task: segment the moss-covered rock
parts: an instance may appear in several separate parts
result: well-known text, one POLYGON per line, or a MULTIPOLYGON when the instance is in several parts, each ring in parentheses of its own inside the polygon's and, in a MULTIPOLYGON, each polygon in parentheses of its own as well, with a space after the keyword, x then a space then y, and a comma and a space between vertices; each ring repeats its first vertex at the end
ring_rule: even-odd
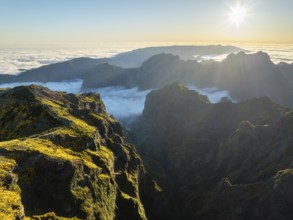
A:
MULTIPOLYGON (((1 109, 0 114, 0 219, 120 219, 146 219, 146 213, 140 197, 140 192, 144 190, 139 178, 146 175, 141 160, 135 151, 134 147, 126 142, 121 125, 107 114, 99 95, 94 93, 79 95, 68 94, 63 92, 53 92, 45 88, 37 86, 26 87, 22 86, 11 89, 1 91, 0 96, 1 109)), ((146 192, 144 196, 148 198, 146 192)))

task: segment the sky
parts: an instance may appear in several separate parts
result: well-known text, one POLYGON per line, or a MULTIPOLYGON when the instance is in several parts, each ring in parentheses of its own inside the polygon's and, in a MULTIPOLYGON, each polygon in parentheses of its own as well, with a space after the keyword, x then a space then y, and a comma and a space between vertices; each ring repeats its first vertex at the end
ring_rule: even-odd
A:
POLYGON ((198 42, 260 42, 293 43, 293 0, 165 0, 0 0, 0 46, 15 45, 36 45, 40 44, 57 45, 95 45, 104 42, 177 42, 181 43, 198 42), (229 20, 231 12, 239 4, 246 12, 242 22, 237 27, 229 20))

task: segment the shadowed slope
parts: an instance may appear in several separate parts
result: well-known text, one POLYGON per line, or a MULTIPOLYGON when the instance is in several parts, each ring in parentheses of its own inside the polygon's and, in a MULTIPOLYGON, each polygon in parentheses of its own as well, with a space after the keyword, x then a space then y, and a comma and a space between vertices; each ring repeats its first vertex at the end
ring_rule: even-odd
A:
POLYGON ((290 207, 291 173, 291 164, 293 157, 293 147, 292 143, 293 131, 292 111, 283 115, 286 110, 267 98, 253 99, 238 103, 234 103, 227 101, 211 105, 206 97, 179 84, 172 84, 161 89, 150 93, 147 97, 143 114, 134 125, 133 130, 136 143, 144 161, 146 168, 150 171, 161 186, 163 191, 168 192, 168 201, 173 201, 172 206, 173 213, 168 219, 269 219, 290 219, 293 214, 291 210, 284 207, 290 207), (288 193, 282 195, 281 188, 288 193), (277 185, 278 180, 283 184, 277 185))

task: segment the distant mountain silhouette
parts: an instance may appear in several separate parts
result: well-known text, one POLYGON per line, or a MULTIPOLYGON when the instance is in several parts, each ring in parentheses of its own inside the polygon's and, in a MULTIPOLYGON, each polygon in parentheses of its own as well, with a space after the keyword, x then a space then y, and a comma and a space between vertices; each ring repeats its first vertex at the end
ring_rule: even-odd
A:
MULTIPOLYGON (((274 64, 266 53, 260 52, 253 54, 247 54, 241 52, 237 54, 231 53, 226 59, 221 62, 216 62, 202 63, 195 61, 186 61, 182 60, 177 56, 170 54, 159 54, 152 57, 146 61, 138 68, 126 69, 118 74, 114 74, 112 78, 110 77, 107 78, 108 82, 103 80, 103 86, 123 86, 128 88, 137 87, 143 90, 148 89, 160 88, 170 83, 179 82, 201 88, 215 87, 221 89, 229 91, 231 97, 237 100, 243 100, 254 97, 267 96, 276 102, 283 105, 293 106, 293 97, 289 94, 293 94, 292 77, 291 71, 293 70, 293 66, 287 64, 286 69, 283 66, 274 64)), ((83 88, 86 88, 89 83, 93 87, 98 87, 101 85, 99 77, 92 77, 89 79, 85 78, 83 88)))
POLYGON ((187 45, 183 46, 175 46, 155 47, 151 47, 133 50, 133 51, 121 53, 110 60, 115 65, 125 68, 133 68, 141 66, 142 63, 151 57, 155 55, 163 53, 167 53, 175 55, 179 55, 180 59, 187 60, 196 60, 205 55, 219 55, 232 52, 236 53, 244 50, 240 48, 232 46, 213 45, 203 46, 190 46, 187 45))
POLYGON ((85 88, 104 87, 109 86, 109 81, 111 81, 111 86, 119 85, 120 83, 118 80, 125 70, 119 67, 114 66, 109 64, 110 63, 104 63, 94 67, 85 73, 83 74, 82 79, 84 79, 83 86, 85 88))
POLYGON ((24 72, 14 76, 0 75, 0 83, 19 82, 55 82, 74 79, 82 79, 85 72, 97 65, 109 61, 106 59, 94 59, 83 57, 81 58, 77 58, 67 61, 54 64, 47 65, 37 68, 25 71, 24 72), (3 82, 2 80, 3 77, 3 82))
POLYGON ((228 90, 233 97, 237 99, 246 99, 254 97, 267 96, 279 104, 288 105, 293 105, 293 97, 288 94, 293 94, 293 87, 284 76, 278 67, 271 61, 269 56, 265 53, 261 52, 254 54, 246 54, 242 52, 235 54, 230 54, 221 64, 219 74, 217 77, 219 80, 216 86, 228 90))
POLYGON ((213 45, 215 46, 175 46, 153 47, 142 48, 119 54, 112 58, 93 59, 91 58, 82 57, 59 63, 46 65, 41 67, 29 70, 25 70, 17 76, 5 75, 0 75, 0 83, 19 82, 29 82, 33 81, 44 82, 68 80, 77 78, 84 79, 84 74, 90 77, 88 73, 92 72, 92 69, 99 64, 108 63, 112 65, 125 68, 138 67, 145 61, 154 55, 162 53, 169 53, 174 55, 178 55, 181 59, 187 60, 193 60, 198 59, 194 56, 203 55, 213 55, 226 53, 243 51, 241 48, 230 46, 213 45))
POLYGON ((6 83, 12 82, 16 81, 16 76, 15 75, 5 74, 0 74, 0 80, 1 84, 6 83))
POLYGON ((199 88, 217 88, 229 91, 231 97, 236 100, 244 100, 254 97, 267 96, 279 104, 287 106, 293 106, 293 85, 293 65, 282 63, 275 65, 266 53, 260 52, 253 54, 247 54, 243 52, 229 54, 222 62, 209 61, 205 63, 187 59, 197 59, 192 56, 196 53, 199 54, 223 53, 242 49, 228 46, 174 46, 172 47, 157 47, 140 49, 118 55, 110 59, 101 59, 79 58, 26 71, 16 76, 0 75, 0 83, 19 82, 48 82, 52 81, 56 82, 60 81, 76 79, 83 79, 82 89, 86 89, 113 86, 120 86, 128 88, 138 87, 140 90, 160 88, 170 83, 179 82, 199 88), (125 66, 131 66, 131 60, 135 63, 142 62, 141 66, 136 68, 125 68, 119 67, 124 62, 125 66), (151 56, 151 55, 161 51, 174 53, 162 53, 151 56), (145 60, 149 55, 151 57, 145 60))

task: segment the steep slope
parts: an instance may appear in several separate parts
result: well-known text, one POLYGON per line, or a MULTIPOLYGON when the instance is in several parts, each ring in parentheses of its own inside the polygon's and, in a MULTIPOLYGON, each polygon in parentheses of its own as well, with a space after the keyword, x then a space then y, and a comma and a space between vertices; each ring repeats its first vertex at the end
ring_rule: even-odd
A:
POLYGON ((180 84, 172 84, 161 89, 150 93, 147 97, 143 114, 133 126, 133 135, 146 167, 152 174, 164 190, 168 192, 169 199, 173 202, 172 207, 174 212, 171 219, 248 219, 276 219, 291 219, 293 212, 283 206, 290 207, 291 201, 289 196, 282 194, 282 190, 290 192, 291 174, 290 165, 293 159, 292 142, 293 129, 292 113, 282 114, 287 111, 267 98, 257 98, 238 103, 234 103, 227 101, 216 104, 211 104, 206 97, 188 89, 180 84))
POLYGON ((293 173, 292 165, 293 151, 293 112, 291 111, 278 121, 266 126, 255 126, 247 122, 241 124, 232 137, 226 140, 220 148, 215 165, 217 169, 208 175, 214 175, 217 173, 222 173, 223 178, 216 187, 209 191, 196 195, 188 201, 187 209, 189 214, 189 218, 196 219, 274 219, 292 219, 293 213, 291 208, 293 200, 292 195, 293 173), (194 207, 198 208, 194 212, 194 207))
POLYGON ((105 108, 98 94, 92 93, 80 95, 69 94, 62 92, 54 92, 42 87, 34 86, 22 87, 1 91, 0 96, 1 107, 0 116, 1 133, 0 150, 0 219, 57 219, 61 218, 74 219, 146 219, 147 215, 145 210, 149 208, 158 191, 154 182, 144 170, 141 160, 135 151, 134 147, 126 142, 123 134, 123 130, 120 124, 106 113, 105 108), (146 202, 144 207, 142 200, 146 202))

